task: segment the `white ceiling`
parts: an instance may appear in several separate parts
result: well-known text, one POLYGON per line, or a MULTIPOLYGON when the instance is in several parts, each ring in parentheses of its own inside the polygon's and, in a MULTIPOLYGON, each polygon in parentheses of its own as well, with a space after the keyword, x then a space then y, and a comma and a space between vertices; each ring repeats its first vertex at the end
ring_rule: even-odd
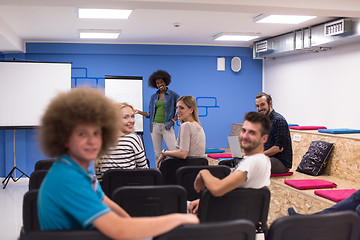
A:
POLYGON ((324 22, 337 17, 355 17, 360 18, 360 0, 242 0, 131 0, 127 1, 117 0, 0 0, 0 53, 25 52, 24 42, 84 42, 79 36, 78 29, 120 29, 121 33, 118 39, 106 41, 102 40, 97 42, 116 43, 164 44, 236 46, 250 46, 253 42, 214 42, 213 36, 222 32, 260 33, 262 38, 286 33, 294 30, 324 22), (77 7, 92 8, 112 8, 135 9, 128 20, 111 20, 77 19, 77 7), (315 15, 319 17, 299 25, 275 24, 255 24, 252 19, 262 13, 267 14, 280 14, 315 15), (174 23, 179 23, 181 27, 174 27, 174 23))

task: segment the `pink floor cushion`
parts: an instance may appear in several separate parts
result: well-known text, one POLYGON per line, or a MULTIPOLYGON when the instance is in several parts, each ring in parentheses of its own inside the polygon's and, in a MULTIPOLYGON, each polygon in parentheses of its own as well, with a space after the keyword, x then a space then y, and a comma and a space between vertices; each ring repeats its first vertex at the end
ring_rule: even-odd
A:
POLYGON ((315 194, 322 197, 326 198, 335 202, 339 202, 349 197, 358 190, 354 189, 337 189, 335 190, 318 190, 314 191, 315 194))
POLYGON ((299 180, 284 180, 284 183, 293 187, 300 190, 313 189, 331 188, 335 188, 337 186, 335 183, 328 181, 320 179, 303 179, 299 180))
POLYGON ((290 129, 299 130, 313 130, 324 129, 328 129, 324 126, 289 126, 290 129))
POLYGON ((284 173, 276 174, 271 174, 270 177, 286 176, 290 176, 293 175, 293 172, 288 172, 284 173))
POLYGON ((214 159, 225 158, 232 158, 232 154, 226 153, 216 153, 212 154, 207 154, 207 156, 214 159))

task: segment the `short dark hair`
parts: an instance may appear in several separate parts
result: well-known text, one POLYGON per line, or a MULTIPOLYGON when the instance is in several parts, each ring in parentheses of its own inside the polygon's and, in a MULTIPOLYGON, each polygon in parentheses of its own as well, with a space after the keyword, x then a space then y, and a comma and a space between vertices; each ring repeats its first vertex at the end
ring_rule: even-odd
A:
POLYGON ((244 121, 248 121, 252 123, 260 123, 261 125, 261 136, 266 135, 269 133, 271 126, 271 122, 268 116, 257 112, 248 112, 245 116, 244 121))
POLYGON ((156 88, 157 88, 156 84, 156 80, 161 79, 163 80, 167 87, 171 82, 171 75, 167 72, 163 70, 159 70, 155 72, 149 77, 148 82, 149 87, 156 88))
POLYGON ((263 92, 259 93, 258 93, 255 98, 256 99, 264 97, 266 97, 267 102, 269 105, 271 100, 272 102, 272 98, 271 95, 267 94, 263 92))

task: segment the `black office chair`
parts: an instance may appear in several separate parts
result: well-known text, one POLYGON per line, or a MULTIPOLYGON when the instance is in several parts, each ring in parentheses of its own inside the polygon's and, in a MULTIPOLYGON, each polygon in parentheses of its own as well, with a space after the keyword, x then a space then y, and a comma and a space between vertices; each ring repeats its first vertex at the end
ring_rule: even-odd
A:
POLYGON ((236 220, 216 223, 205 223, 193 225, 189 224, 180 226, 169 232, 154 238, 154 240, 220 240, 255 240, 255 228, 254 224, 250 221, 245 219, 236 220))
POLYGON ((45 177, 48 172, 48 170, 37 170, 33 172, 32 172, 29 179, 29 190, 39 189, 41 185, 41 184, 45 177))
POLYGON ((112 197, 113 201, 123 208, 129 215, 133 217, 146 216, 158 216, 173 213, 187 213, 186 191, 183 187, 176 185, 161 185, 159 186, 129 186, 121 187, 115 190, 112 197))
POLYGON ((360 220, 356 213, 351 211, 342 211, 340 212, 336 212, 323 214, 309 215, 300 215, 283 217, 276 220, 272 223, 268 232, 267 240, 302 240, 306 239, 323 240, 359 240, 359 228, 360 220))
POLYGON ((23 220, 23 225, 20 231, 20 240, 24 239, 25 234, 34 231, 40 231, 40 226, 38 218, 37 197, 38 199, 38 189, 34 190, 32 190, 25 193, 23 199, 23 212, 22 216, 23 220))
POLYGON ((247 219, 253 222, 258 232, 262 232, 266 234, 267 230, 267 221, 270 199, 270 191, 266 186, 260 189, 238 188, 220 197, 214 197, 208 190, 204 190, 200 199, 198 215, 201 222, 215 222, 239 219, 247 219))
POLYGON ((170 157, 163 160, 160 165, 160 170, 162 174, 163 178, 163 183, 166 184, 176 184, 176 179, 175 174, 177 170, 181 167, 186 166, 203 166, 208 165, 208 161, 206 158, 200 157, 189 157, 185 159, 174 158, 170 157))
POLYGON ((45 160, 40 160, 36 162, 34 167, 34 171, 41 170, 49 170, 53 164, 56 160, 57 159, 43 159, 45 160))
POLYGON ((110 169, 105 172, 103 176, 103 180, 101 184, 102 188, 104 192, 108 197, 112 198, 113 192, 118 188, 124 186, 137 186, 160 185, 162 182, 162 177, 161 172, 157 169, 110 169))
POLYGON ((178 169, 175 174, 176 176, 176 184, 183 186, 186 189, 187 193, 187 199, 188 201, 192 201, 196 199, 199 199, 201 195, 201 193, 202 192, 198 193, 194 190, 194 181, 199 171, 203 169, 208 169, 212 175, 220 179, 224 178, 230 174, 231 170, 230 168, 226 166, 213 165, 210 165, 206 166, 185 166, 178 169))
POLYGON ((111 239, 104 235, 102 233, 96 230, 59 230, 57 231, 42 231, 30 232, 25 234, 23 240, 65 240, 69 239, 84 240, 109 240, 111 239))

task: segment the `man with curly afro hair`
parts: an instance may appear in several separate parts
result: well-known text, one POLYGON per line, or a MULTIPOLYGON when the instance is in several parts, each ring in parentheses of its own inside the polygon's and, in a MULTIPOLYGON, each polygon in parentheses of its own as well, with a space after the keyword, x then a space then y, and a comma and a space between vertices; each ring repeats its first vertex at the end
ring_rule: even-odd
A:
POLYGON ((76 88, 68 92, 60 94, 51 101, 42 118, 40 132, 40 142, 45 154, 58 159, 53 165, 46 176, 40 188, 38 198, 38 214, 41 230, 54 230, 87 229, 95 228, 105 235, 113 239, 136 239, 153 237, 168 231, 182 224, 198 223, 198 219, 195 215, 185 214, 173 214, 156 217, 132 218, 119 206, 105 195, 93 174, 88 171, 90 164, 100 155, 106 152, 108 148, 116 143, 118 132, 118 112, 114 103, 103 95, 102 91, 89 88, 76 88))

